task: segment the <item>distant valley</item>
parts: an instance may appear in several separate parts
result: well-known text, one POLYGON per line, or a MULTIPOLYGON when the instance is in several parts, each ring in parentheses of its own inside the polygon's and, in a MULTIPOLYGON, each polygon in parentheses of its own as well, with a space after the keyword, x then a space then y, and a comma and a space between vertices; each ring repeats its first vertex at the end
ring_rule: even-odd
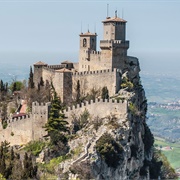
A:
POLYGON ((178 76, 176 77, 168 75, 143 74, 141 75, 142 79, 142 83, 145 89, 147 100, 148 98, 148 111, 147 118, 148 118, 147 122, 154 135, 165 138, 166 139, 173 142, 174 141, 179 142, 180 140, 180 90, 180 79, 178 76))

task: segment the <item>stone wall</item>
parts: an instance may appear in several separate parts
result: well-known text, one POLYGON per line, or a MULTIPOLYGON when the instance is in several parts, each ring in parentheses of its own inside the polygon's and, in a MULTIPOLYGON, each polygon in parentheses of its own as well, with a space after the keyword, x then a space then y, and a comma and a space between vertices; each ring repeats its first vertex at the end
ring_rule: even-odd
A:
POLYGON ((67 118, 67 120, 70 124, 73 118, 73 115, 77 115, 75 116, 78 117, 85 111, 85 108, 89 112, 92 119, 98 116, 100 118, 104 118, 110 115, 114 115, 118 118, 124 118, 126 117, 127 109, 128 104, 126 100, 124 101, 120 101, 109 99, 111 100, 104 99, 106 100, 100 99, 96 99, 95 101, 91 100, 90 102, 87 101, 84 103, 79 104, 75 106, 69 107, 65 110, 63 112, 67 118))
POLYGON ((32 140, 32 128, 33 120, 32 116, 22 116, 24 117, 15 118, 8 121, 8 125, 6 129, 2 129, 2 127, 0 127, 0 134, 1 134, 0 138, 0 142, 6 140, 12 144, 10 145, 19 145, 24 144, 32 140))
POLYGON ((6 129, 3 129, 1 123, 0 126, 0 142, 6 140, 12 144, 10 145, 18 145, 25 144, 32 140, 37 140, 42 137, 47 134, 46 133, 43 127, 47 121, 48 119, 48 112, 50 107, 50 103, 42 104, 38 104, 36 101, 32 106, 32 113, 29 115, 24 116, 12 119, 12 118, 8 121, 8 125, 6 129))
MULTIPOLYGON (((50 103, 42 104, 40 104, 36 102, 35 101, 32 105, 32 113, 29 115, 27 115, 20 117, 8 120, 8 125, 6 129, 3 129, 1 123, 0 124, 0 142, 6 140, 12 144, 10 145, 19 145, 28 143, 30 141, 34 140, 38 140, 47 134, 47 133, 43 127, 48 120, 48 116, 50 108, 50 103)), ((90 114, 90 116, 93 120, 94 117, 104 118, 110 115, 114 115, 118 118, 126 118, 127 108, 128 104, 127 101, 121 102, 123 101, 113 101, 112 99, 108 100, 96 99, 94 103, 92 99, 90 102, 88 102, 82 103, 75 106, 69 107, 63 112, 67 118, 66 120, 70 123, 71 123, 72 119, 72 115, 74 114, 78 117, 83 113, 86 108, 90 114)))
MULTIPOLYGON (((83 72, 73 73, 72 75, 73 83, 73 87, 75 87, 77 86, 77 82, 79 79, 80 83, 81 94, 84 95, 85 95, 90 92, 93 88, 100 91, 100 93, 102 89, 105 85, 107 87, 109 92, 109 96, 112 96, 119 91, 120 87, 121 76, 117 69, 112 69, 114 70, 106 69, 108 70, 91 71, 87 72, 83 72)), ((73 88, 73 94, 76 94, 75 89, 76 88, 73 88)))
POLYGON ((85 50, 81 49, 79 53, 80 53, 79 58, 79 71, 92 71, 97 70, 112 69, 112 53, 110 50, 94 51, 90 50, 85 50))

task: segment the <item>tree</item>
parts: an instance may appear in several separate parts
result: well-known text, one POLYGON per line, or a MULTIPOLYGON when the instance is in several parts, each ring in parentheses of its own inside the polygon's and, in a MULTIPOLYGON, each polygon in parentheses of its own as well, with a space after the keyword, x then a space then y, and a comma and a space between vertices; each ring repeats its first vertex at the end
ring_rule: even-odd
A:
POLYGON ((15 91, 20 91, 24 86, 23 82, 19 81, 16 81, 12 82, 10 86, 10 89, 13 93, 15 91))
POLYGON ((34 88, 33 75, 32 66, 30 66, 29 80, 28 83, 28 88, 33 89, 34 88))
POLYGON ((60 113, 60 110, 62 110, 62 107, 60 99, 59 99, 55 90, 53 86, 52 84, 52 87, 53 95, 51 103, 51 107, 49 115, 50 116, 47 123, 45 125, 45 129, 50 137, 51 141, 51 143, 57 145, 59 140, 66 144, 67 140, 64 134, 65 132, 69 132, 69 128, 67 127, 68 123, 68 122, 63 119, 65 118, 64 114, 60 113))
POLYGON ((109 92, 106 86, 102 88, 101 98, 104 99, 108 99, 109 97, 109 92))
POLYGON ((109 134, 108 133, 104 133, 97 141, 95 146, 97 151, 100 155, 102 159, 106 162, 106 164, 110 167, 116 168, 119 165, 120 161, 123 157, 123 148, 121 144, 116 142, 114 138, 109 134))
POLYGON ((0 84, 0 91, 3 92, 5 88, 3 81, 1 79, 0 84))
POLYGON ((76 92, 77 93, 76 96, 76 102, 79 103, 80 103, 80 81, 78 79, 77 83, 76 92))
POLYGON ((44 86, 44 82, 42 76, 40 79, 40 86, 44 86))

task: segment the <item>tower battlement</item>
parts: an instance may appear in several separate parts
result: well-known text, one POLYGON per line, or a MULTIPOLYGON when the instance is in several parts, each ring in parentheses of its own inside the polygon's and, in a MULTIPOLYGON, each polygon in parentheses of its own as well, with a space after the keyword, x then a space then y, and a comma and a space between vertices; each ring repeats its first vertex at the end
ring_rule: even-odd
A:
POLYGON ((108 69, 100 70, 92 71, 88 71, 76 72, 72 73, 72 76, 77 76, 92 75, 97 74, 108 73, 117 72, 119 71, 115 68, 113 69, 108 69))

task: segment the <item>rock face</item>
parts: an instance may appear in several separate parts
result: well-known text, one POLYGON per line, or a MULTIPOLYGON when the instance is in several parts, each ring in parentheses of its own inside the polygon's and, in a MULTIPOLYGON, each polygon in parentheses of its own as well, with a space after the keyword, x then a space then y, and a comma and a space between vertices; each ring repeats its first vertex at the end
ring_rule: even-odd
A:
MULTIPOLYGON (((146 160, 151 161, 152 155, 151 149, 154 141, 151 133, 145 122, 146 118, 147 104, 145 93, 140 81, 139 74, 140 69, 138 59, 134 58, 128 57, 125 62, 124 68, 122 72, 122 77, 121 90, 112 98, 115 100, 119 100, 127 102, 127 106, 126 111, 121 112, 121 117, 114 113, 109 113, 109 115, 101 113, 100 117, 89 116, 88 123, 81 130, 77 131, 74 138, 69 143, 70 149, 75 151, 77 148, 81 147, 81 151, 70 160, 64 162, 59 165, 59 171, 65 174, 68 174, 70 178, 77 177, 81 179, 88 179, 92 178, 97 179, 112 179, 116 180, 125 179, 149 179, 149 169, 146 160)), ((87 110, 88 112, 88 105, 87 110)))

